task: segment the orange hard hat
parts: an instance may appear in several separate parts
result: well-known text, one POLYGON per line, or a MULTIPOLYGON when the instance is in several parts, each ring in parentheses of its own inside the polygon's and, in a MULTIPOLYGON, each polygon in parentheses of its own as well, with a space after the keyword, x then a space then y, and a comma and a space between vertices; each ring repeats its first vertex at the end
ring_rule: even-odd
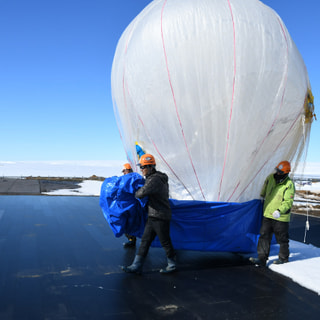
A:
POLYGON ((145 154, 143 155, 142 155, 139 162, 139 166, 156 165, 155 158, 150 154, 145 154))
POLYGON ((123 170, 132 170, 131 165, 129 163, 125 163, 123 166, 123 170))
POLYGON ((278 170, 283 172, 285 174, 289 173, 291 171, 291 167, 290 162, 286 161, 282 161, 277 165, 276 169, 278 169, 278 170))

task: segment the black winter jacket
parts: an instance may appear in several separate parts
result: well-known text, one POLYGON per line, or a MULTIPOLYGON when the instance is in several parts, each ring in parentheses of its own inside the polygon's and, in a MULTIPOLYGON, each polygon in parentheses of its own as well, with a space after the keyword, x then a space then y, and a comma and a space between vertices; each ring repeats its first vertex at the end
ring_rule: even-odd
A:
POLYGON ((155 171, 146 177, 146 180, 144 186, 137 190, 135 194, 135 198, 142 198, 148 196, 148 216, 151 217, 163 220, 171 220, 171 210, 169 202, 169 192, 168 177, 166 174, 159 171, 155 171))

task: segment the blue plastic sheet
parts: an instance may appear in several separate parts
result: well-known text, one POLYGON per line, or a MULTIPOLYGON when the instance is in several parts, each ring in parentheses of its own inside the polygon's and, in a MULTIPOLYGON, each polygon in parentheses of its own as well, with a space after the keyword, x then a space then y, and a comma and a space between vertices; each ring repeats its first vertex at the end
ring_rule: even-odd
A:
MULTIPOLYGON (((170 227, 172 243, 175 249, 181 249, 204 251, 248 252, 256 251, 257 242, 262 219, 262 204, 260 200, 254 200, 242 203, 205 202, 203 201, 180 201, 171 199, 170 202, 172 210, 172 219, 170 227)), ((152 245, 156 246, 161 246, 157 238, 152 245)))
MULTIPOLYGON (((170 233, 174 248, 178 250, 214 251, 237 252, 255 252, 262 219, 262 204, 260 200, 254 200, 243 203, 235 203, 192 201, 183 201, 170 199, 170 203, 172 210, 172 218, 170 226, 170 233)), ((100 203, 103 213, 116 237, 120 237, 122 234, 127 233, 141 237, 143 233, 147 215, 146 206, 146 198, 141 201, 134 197, 134 192, 144 184, 144 180, 137 172, 132 174, 119 177, 114 177, 106 179, 101 188, 100 203)), ((161 246, 157 237, 152 244, 154 246, 161 246)))
POLYGON ((134 236, 141 237, 143 233, 144 228, 147 217, 147 211, 145 207, 147 201, 147 197, 141 200, 134 197, 135 192, 141 187, 143 186, 145 181, 142 176, 137 173, 131 173, 119 177, 115 176, 105 179, 101 187, 100 198, 100 207, 115 236, 119 237, 126 233, 134 236))

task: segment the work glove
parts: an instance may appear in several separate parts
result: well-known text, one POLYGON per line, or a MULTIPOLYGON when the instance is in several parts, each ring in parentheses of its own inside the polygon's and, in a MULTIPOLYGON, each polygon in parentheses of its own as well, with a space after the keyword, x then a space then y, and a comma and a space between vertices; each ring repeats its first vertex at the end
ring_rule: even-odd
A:
POLYGON ((280 216, 280 212, 277 210, 272 213, 274 214, 272 214, 275 219, 278 219, 280 216))

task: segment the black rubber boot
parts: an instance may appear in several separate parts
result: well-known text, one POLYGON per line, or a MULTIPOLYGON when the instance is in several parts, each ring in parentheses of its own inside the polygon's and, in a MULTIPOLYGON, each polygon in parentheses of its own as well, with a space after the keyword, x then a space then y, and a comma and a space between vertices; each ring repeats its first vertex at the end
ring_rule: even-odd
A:
POLYGON ((286 259, 282 259, 280 258, 278 259, 274 261, 273 260, 273 264, 277 264, 277 265, 286 263, 290 260, 286 259))
POLYGON ((136 239, 137 238, 134 237, 130 238, 128 242, 124 243, 123 246, 125 248, 132 248, 136 246, 136 239))
POLYGON ((123 266, 121 267, 124 272, 131 273, 141 274, 142 272, 144 260, 144 257, 137 255, 136 255, 134 260, 133 263, 129 266, 123 266))
POLYGON ((257 258, 250 257, 249 260, 251 263, 257 266, 260 266, 265 267, 266 265, 266 260, 264 260, 257 258))
POLYGON ((174 272, 175 270, 176 272, 176 261, 175 257, 171 258, 167 258, 167 262, 168 264, 165 269, 161 269, 160 272, 161 273, 165 274, 174 272))

